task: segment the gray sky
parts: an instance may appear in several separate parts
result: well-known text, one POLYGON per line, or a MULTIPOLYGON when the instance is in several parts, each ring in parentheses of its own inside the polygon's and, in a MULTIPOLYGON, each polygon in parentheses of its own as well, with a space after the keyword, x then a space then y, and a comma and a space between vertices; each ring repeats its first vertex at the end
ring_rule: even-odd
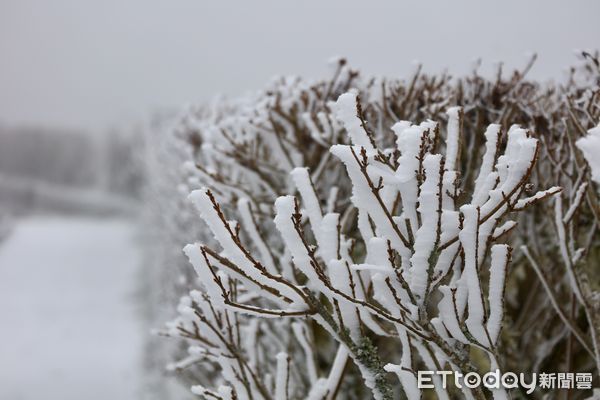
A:
POLYGON ((207 100, 220 93, 232 96, 261 88, 272 75, 295 74, 311 77, 323 76, 328 71, 326 62, 332 55, 344 55, 365 73, 401 77, 413 69, 412 60, 422 61, 429 72, 447 68, 455 74, 467 71, 476 57, 485 60, 483 70, 491 70, 492 63, 502 59, 509 66, 523 66, 530 51, 537 51, 540 57, 531 75, 540 78, 560 77, 564 68, 574 61, 573 48, 600 48, 600 2, 593 0, 506 0, 494 2, 485 0, 426 1, 332 0, 277 1, 256 0, 0 0, 0 124, 49 125, 100 130, 104 127, 141 119, 153 109, 207 100))

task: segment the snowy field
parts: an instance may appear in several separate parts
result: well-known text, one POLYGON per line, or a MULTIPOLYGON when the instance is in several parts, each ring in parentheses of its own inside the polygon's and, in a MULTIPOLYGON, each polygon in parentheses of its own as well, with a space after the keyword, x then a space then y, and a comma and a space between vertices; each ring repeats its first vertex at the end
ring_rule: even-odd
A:
POLYGON ((136 276, 140 261, 134 242, 134 225, 124 221, 77 218, 38 218, 24 219, 17 224, 12 234, 0 247, 0 399, 21 400, 37 399, 60 400, 107 400, 133 399, 138 398, 141 350, 143 342, 141 325, 136 316, 134 300, 136 276))

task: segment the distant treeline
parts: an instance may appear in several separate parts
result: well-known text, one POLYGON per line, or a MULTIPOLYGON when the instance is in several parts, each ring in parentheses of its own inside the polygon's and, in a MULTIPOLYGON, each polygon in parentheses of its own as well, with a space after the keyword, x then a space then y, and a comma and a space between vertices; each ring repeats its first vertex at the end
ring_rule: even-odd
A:
MULTIPOLYGON (((117 131, 94 135, 72 131, 29 128, 8 129, 0 127, 0 191, 4 192, 0 201, 21 202, 28 204, 35 203, 31 193, 40 193, 38 189, 50 187, 59 191, 63 188, 65 192, 75 189, 81 191, 91 191, 126 198, 136 198, 141 184, 142 175, 133 151, 133 135, 124 135, 117 131), (20 182, 19 190, 15 189, 15 181, 20 182), (31 189, 22 191, 23 186, 31 189)), ((36 208, 45 208, 44 204, 35 204, 36 208)))

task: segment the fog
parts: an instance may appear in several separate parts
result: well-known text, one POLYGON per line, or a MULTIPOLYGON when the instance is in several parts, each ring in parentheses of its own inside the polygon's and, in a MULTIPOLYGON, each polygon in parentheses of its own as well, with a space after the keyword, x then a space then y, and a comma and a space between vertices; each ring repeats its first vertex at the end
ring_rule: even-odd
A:
POLYGON ((318 78, 327 72, 326 61, 332 56, 341 54, 366 73, 400 76, 411 70, 414 59, 423 62, 428 71, 437 71, 446 68, 455 73, 466 72, 477 57, 484 60, 483 70, 490 71, 496 61, 503 60, 510 68, 524 65, 529 52, 536 51, 540 58, 531 72, 534 78, 557 77, 573 60, 572 51, 576 48, 595 48, 600 34, 600 3, 593 1, 504 1, 495 3, 464 0, 449 2, 408 2, 347 0, 287 2, 268 1, 136 0, 81 1, 77 0, 0 0, 0 125, 48 125, 100 131, 108 125, 116 125, 143 118, 153 110, 206 100, 220 93, 232 96, 261 88, 273 74, 292 74, 318 78))

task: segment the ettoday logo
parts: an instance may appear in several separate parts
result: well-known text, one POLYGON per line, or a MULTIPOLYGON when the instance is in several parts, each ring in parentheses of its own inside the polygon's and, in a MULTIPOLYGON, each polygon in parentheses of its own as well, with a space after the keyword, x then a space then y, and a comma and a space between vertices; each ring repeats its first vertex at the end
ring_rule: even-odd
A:
POLYGON ((498 369, 485 373, 482 377, 479 373, 471 372, 464 374, 453 371, 418 371, 418 376, 417 385, 419 389, 433 389, 436 384, 440 384, 443 389, 447 388, 450 379, 458 389, 462 389, 464 387, 472 389, 482 386, 491 390, 503 388, 506 389, 523 388, 527 394, 531 394, 538 386, 544 389, 591 389, 592 383, 592 373, 542 373, 538 374, 534 373, 528 378, 522 373, 517 374, 513 372, 502 373, 498 369))

